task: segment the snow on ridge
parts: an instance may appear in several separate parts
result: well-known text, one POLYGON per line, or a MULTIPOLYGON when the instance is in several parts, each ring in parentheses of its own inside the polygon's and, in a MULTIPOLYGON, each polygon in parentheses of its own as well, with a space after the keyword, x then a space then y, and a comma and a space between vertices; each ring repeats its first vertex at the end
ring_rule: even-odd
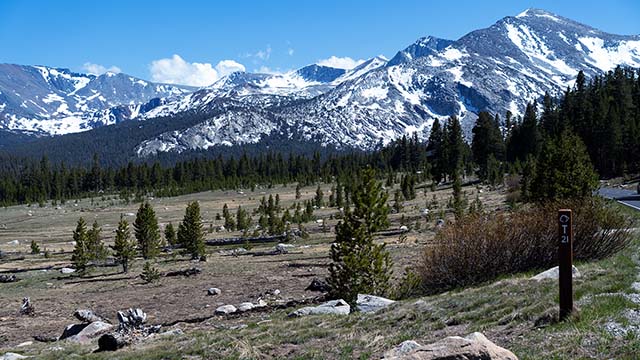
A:
POLYGON ((609 48, 605 47, 603 39, 595 37, 580 37, 579 42, 587 48, 589 57, 592 61, 586 60, 592 65, 603 71, 608 71, 621 64, 636 67, 640 67, 640 41, 634 40, 624 41, 620 41, 616 48, 609 48))

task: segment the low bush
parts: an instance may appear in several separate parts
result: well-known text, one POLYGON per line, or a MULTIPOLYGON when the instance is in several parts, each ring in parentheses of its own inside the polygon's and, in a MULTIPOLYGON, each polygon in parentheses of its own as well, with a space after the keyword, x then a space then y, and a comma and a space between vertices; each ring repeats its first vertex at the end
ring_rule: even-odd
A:
POLYGON ((574 239, 574 260, 591 260, 605 258, 626 247, 632 239, 628 229, 631 225, 631 220, 624 216, 621 212, 597 198, 582 199, 549 202, 511 212, 495 214, 471 214, 456 222, 445 226, 437 233, 434 243, 425 248, 418 270, 421 278, 421 287, 423 292, 432 293, 491 280, 501 275, 536 269, 541 269, 557 265, 558 237, 557 210, 563 208, 573 209, 574 239))

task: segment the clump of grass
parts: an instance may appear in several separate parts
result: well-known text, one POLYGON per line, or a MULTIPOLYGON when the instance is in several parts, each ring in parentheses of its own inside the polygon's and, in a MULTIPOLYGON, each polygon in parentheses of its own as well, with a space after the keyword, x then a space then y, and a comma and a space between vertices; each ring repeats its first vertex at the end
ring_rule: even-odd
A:
POLYGON ((422 257, 422 263, 418 266, 423 292, 438 292, 452 288, 471 285, 493 279, 501 275, 526 271, 539 268, 550 267, 557 264, 557 210, 561 208, 574 209, 574 259, 587 261, 606 258, 626 247, 632 239, 629 229, 631 221, 618 210, 597 199, 578 200, 551 202, 511 212, 496 214, 472 214, 451 225, 445 227, 436 235, 435 244, 427 246, 422 257))

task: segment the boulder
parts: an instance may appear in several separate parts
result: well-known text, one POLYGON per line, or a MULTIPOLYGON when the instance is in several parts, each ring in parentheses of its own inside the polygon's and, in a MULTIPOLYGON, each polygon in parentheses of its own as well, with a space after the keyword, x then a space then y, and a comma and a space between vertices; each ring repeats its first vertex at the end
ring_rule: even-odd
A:
POLYGON ((147 314, 138 308, 134 309, 131 308, 126 311, 118 311, 117 315, 119 323, 119 327, 122 329, 126 329, 141 328, 147 319, 147 314))
POLYGON ((363 312, 374 312, 386 307, 396 302, 395 301, 381 297, 370 295, 362 294, 358 294, 356 303, 358 311, 363 312))
POLYGON ((130 337, 125 336, 117 333, 112 333, 110 334, 105 334, 101 336, 98 340, 98 351, 115 351, 129 344, 131 341, 130 337))
POLYGON ((221 294, 221 290, 217 288, 209 288, 207 291, 208 295, 213 296, 221 294))
POLYGON ((8 352, 0 356, 0 360, 16 360, 29 358, 26 356, 24 356, 16 353, 8 352))
POLYGON ((65 267, 64 267, 59 271, 63 274, 70 274, 75 272, 76 270, 71 268, 65 267))
POLYGON ((310 284, 305 290, 307 291, 322 292, 327 292, 330 290, 330 286, 324 281, 320 279, 316 278, 314 278, 310 284))
POLYGON ((250 311, 251 310, 255 308, 255 306, 253 303, 249 302, 243 302, 237 306, 237 311, 242 312, 250 311))
POLYGON ((19 281, 19 279, 15 276, 17 275, 6 275, 0 274, 0 283, 10 283, 19 281))
POLYGON ((238 311, 238 310, 235 306, 231 305, 224 305, 219 307, 215 310, 216 315, 217 314, 232 314, 238 311))
POLYGON ((86 323, 91 323, 99 321, 103 321, 105 320, 101 317, 95 314, 92 310, 84 309, 78 309, 73 314, 77 319, 86 323))
POLYGON ((318 306, 312 307, 305 307, 297 310, 293 312, 288 315, 290 317, 298 317, 310 315, 323 315, 327 314, 340 315, 348 315, 350 312, 350 305, 340 298, 339 300, 335 300, 329 301, 318 306))
POLYGON ((72 336, 76 335, 86 327, 90 324, 83 323, 81 324, 71 324, 65 327, 62 334, 59 338, 59 340, 63 340, 72 336))
POLYGON ((113 327, 112 325, 101 321, 95 321, 85 327, 77 334, 69 337, 69 341, 85 344, 89 342, 94 338, 107 332, 111 330, 113 327))
POLYGON ((476 332, 464 337, 452 336, 431 344, 415 348, 405 353, 391 354, 385 359, 398 359, 407 360, 411 359, 418 360, 437 360, 454 359, 477 360, 516 360, 518 359, 513 353, 506 349, 500 347, 490 341, 481 333, 476 332))
MULTIPOLYGON (((557 266, 552 268, 538 274, 532 277, 531 280, 541 281, 547 279, 556 279, 556 281, 559 277, 559 267, 557 266)), ((573 278, 577 278, 581 277, 581 275, 578 269, 574 266, 572 266, 572 270, 573 278)))

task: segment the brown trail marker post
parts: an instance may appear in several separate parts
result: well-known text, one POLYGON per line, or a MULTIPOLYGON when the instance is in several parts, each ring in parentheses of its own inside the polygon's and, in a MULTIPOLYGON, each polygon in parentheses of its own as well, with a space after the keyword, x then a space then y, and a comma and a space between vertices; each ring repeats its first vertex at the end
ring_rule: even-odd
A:
POLYGON ((572 222, 572 210, 568 209, 560 209, 558 212, 559 236, 559 250, 558 254, 559 262, 559 293, 560 311, 559 316, 560 320, 564 320, 571 315, 573 308, 572 272, 573 237, 572 222))

